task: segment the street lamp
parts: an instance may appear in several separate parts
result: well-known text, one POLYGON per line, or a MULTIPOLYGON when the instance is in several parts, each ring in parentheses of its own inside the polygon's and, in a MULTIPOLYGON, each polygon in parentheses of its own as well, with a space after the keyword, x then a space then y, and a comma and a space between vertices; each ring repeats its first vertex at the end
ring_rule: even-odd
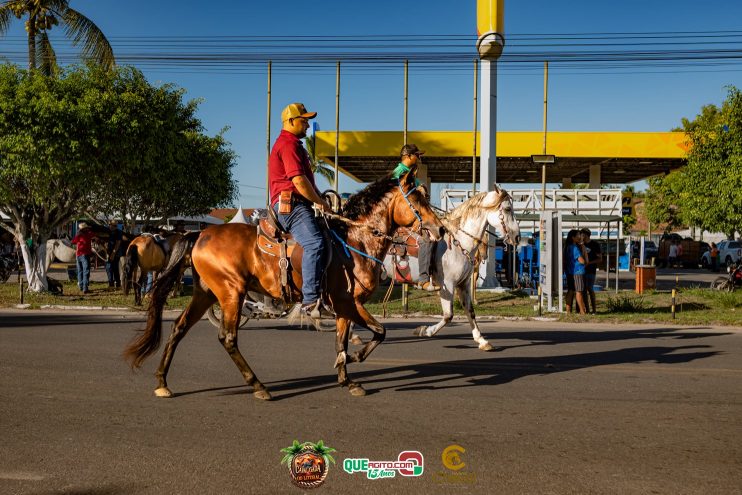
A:
POLYGON ((537 165, 541 163, 542 169, 542 183, 541 181, 542 189, 542 199, 541 197, 542 204, 541 211, 544 212, 545 210, 545 195, 546 173, 546 165, 554 164, 556 160, 555 155, 542 154, 538 155, 531 155, 531 159, 533 163, 537 165))

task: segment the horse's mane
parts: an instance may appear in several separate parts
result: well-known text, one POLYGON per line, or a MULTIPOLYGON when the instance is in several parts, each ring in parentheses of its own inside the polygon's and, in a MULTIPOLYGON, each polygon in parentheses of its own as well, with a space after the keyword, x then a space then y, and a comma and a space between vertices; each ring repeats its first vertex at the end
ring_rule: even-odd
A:
MULTIPOLYGON (((341 210, 341 214, 346 218, 352 220, 356 220, 361 219, 371 214, 373 210, 380 202, 399 182, 388 175, 370 184, 360 191, 352 195, 341 210)), ((332 219, 329 222, 330 227, 343 238, 347 237, 348 224, 340 220, 332 219)))
POLYGON ((370 184, 356 194, 352 195, 344 206, 342 210, 343 215, 352 220, 356 220, 360 218, 369 215, 382 198, 394 187, 398 185, 399 181, 388 175, 370 184))
POLYGON ((459 227, 462 221, 470 215, 476 210, 482 208, 481 204, 488 193, 488 191, 482 191, 452 210, 447 213, 445 217, 454 227, 459 227))

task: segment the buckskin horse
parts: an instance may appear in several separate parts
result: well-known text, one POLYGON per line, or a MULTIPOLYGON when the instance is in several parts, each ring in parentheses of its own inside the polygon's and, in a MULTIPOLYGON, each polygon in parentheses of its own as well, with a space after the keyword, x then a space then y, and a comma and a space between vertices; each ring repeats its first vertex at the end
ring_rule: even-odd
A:
POLYGON ((452 320, 453 314, 454 293, 458 292, 459 299, 470 324, 473 338, 480 350, 489 351, 493 350, 492 345, 482 336, 477 324, 472 299, 470 279, 475 266, 479 264, 481 248, 487 245, 485 239, 488 225, 496 228, 508 244, 515 247, 519 243, 520 231, 513 211, 512 200, 508 193, 495 185, 493 191, 479 193, 447 213, 443 220, 449 232, 437 244, 435 262, 434 279, 441 288, 440 297, 444 317, 435 325, 418 327, 414 334, 421 337, 432 337, 452 320))
POLYGON ((146 233, 133 239, 126 250, 122 284, 124 296, 127 296, 133 284, 134 289, 135 305, 142 305, 142 289, 145 285, 147 273, 153 272, 153 281, 157 276, 167 265, 172 246, 183 234, 171 232, 158 239, 154 235, 146 233), (138 268, 139 276, 137 282, 134 281, 138 268))
MULTIPOLYGON (((218 301, 222 310, 223 318, 218 338, 258 399, 271 400, 271 394, 255 375, 238 348, 238 323, 243 300, 247 290, 260 292, 276 298, 282 298, 278 258, 262 253, 257 244, 257 227, 244 224, 225 224, 210 227, 200 233, 187 234, 174 248, 168 268, 163 272, 153 288, 146 328, 125 350, 124 354, 133 368, 141 367, 144 359, 156 351, 160 344, 163 308, 169 291, 191 246, 191 257, 194 280, 193 296, 186 308, 176 320, 155 375, 159 383, 154 394, 159 397, 172 397, 166 378, 175 351, 180 341, 211 305, 218 301)), ((382 265, 379 261, 389 248, 393 234, 399 226, 426 229, 434 240, 440 239, 444 228, 421 191, 415 187, 414 170, 398 180, 387 177, 373 183, 349 199, 343 210, 345 221, 335 218, 328 222, 333 231, 332 256, 323 283, 323 297, 335 311, 338 381, 341 386, 347 386, 352 395, 361 396, 366 393, 362 386, 347 377, 346 363, 363 362, 384 339, 386 330, 363 306, 380 281, 382 265), (358 351, 348 355, 348 337, 351 322, 371 330, 374 337, 358 351)), ((301 277, 299 268, 291 271, 292 286, 290 303, 301 301, 301 277)), ((301 248, 297 245, 291 257, 293 267, 300 265, 301 248)))

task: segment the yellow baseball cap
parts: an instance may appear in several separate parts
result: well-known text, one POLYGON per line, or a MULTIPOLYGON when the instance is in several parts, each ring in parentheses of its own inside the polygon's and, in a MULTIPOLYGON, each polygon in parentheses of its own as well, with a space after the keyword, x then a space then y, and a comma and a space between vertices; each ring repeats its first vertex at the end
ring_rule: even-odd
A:
POLYGON ((284 108, 281 115, 282 121, 283 122, 293 118, 301 117, 309 119, 315 118, 318 112, 307 112, 305 106, 301 103, 291 103, 284 108))

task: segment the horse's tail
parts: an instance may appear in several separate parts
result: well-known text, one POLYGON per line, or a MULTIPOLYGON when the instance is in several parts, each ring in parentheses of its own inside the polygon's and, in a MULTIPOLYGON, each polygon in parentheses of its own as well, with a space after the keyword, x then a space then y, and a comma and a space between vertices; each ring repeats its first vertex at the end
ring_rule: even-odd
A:
POLYGON ((138 264, 138 249, 136 245, 130 245, 127 250, 126 253, 123 282, 123 295, 128 296, 133 280, 134 273, 138 264))
POLYGON ((156 351, 159 347, 161 338, 162 318, 163 309, 169 293, 179 278, 184 264, 190 259, 190 254, 200 232, 190 232, 177 241, 172 249, 168 265, 154 283, 151 293, 151 299, 148 309, 147 326, 138 337, 124 350, 124 357, 129 361, 132 368, 139 368, 145 359, 156 351))

